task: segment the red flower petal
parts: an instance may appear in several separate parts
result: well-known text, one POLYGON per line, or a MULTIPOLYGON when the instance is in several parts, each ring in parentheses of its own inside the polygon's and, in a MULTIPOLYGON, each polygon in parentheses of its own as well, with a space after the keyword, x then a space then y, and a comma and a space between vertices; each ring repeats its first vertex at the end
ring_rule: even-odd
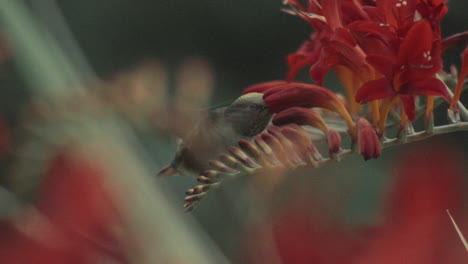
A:
POLYGON ((362 104, 366 103, 373 100, 381 99, 393 96, 396 94, 391 85, 389 80, 386 78, 381 78, 381 79, 369 81, 360 87, 357 92, 355 97, 356 101, 362 104))
POLYGON ((365 59, 365 55, 362 50, 350 46, 342 42, 336 41, 329 41, 328 45, 333 49, 333 52, 337 58, 338 64, 346 66, 353 71, 356 75, 360 77, 361 80, 368 80, 370 77, 371 70, 367 63, 365 59))
POLYGON ((366 59, 369 64, 371 65, 378 71, 386 77, 386 78, 391 79, 393 78, 394 68, 396 65, 396 59, 393 57, 378 55, 368 55, 366 59))
POLYGON ((347 27, 351 32, 355 33, 359 32, 360 33, 366 34, 368 36, 373 36, 378 38, 382 40, 383 42, 388 43, 394 40, 397 36, 393 30, 392 29, 394 28, 387 26, 383 25, 379 23, 371 21, 367 21, 360 20, 356 21, 355 21, 347 26, 347 27))
POLYGON ((385 19, 387 24, 390 24, 396 27, 400 27, 405 24, 413 21, 414 13, 416 7, 417 1, 415 0, 406 0, 406 4, 404 4, 399 0, 377 0, 377 6, 381 13, 385 14, 385 19))
POLYGON ((366 21, 370 19, 368 14, 364 9, 362 1, 341 1, 341 16, 342 24, 346 25, 346 28, 349 23, 359 20, 364 20, 366 21))
POLYGON ((318 59, 311 67, 309 73, 311 77, 317 84, 318 85, 323 85, 324 80, 325 76, 329 69, 330 69, 336 65, 340 64, 340 59, 335 55, 337 54, 327 54, 326 51, 322 50, 318 59))
POLYGON ((400 94, 411 95, 425 95, 440 96, 444 98, 448 102, 450 101, 450 97, 447 91, 446 87, 442 82, 442 81, 436 78, 427 78, 425 79, 414 80, 404 85, 400 90, 400 94))
POLYGON ((411 121, 415 119, 415 97, 413 96, 406 96, 402 95, 401 94, 400 99, 403 105, 404 110, 409 120, 411 121))
POLYGON ((305 67, 306 66, 312 64, 316 61, 317 61, 318 55, 319 54, 312 54, 308 56, 304 55, 294 54, 293 55, 289 55, 287 58, 288 64, 290 69, 287 75, 287 81, 292 81, 299 71, 305 67))
POLYGON ((289 82, 277 80, 279 81, 272 81, 256 84, 253 85, 248 87, 244 90, 242 94, 253 93, 264 93, 270 89, 281 86, 288 83, 289 82))
POLYGON ((312 110, 305 108, 297 107, 293 107, 284 110, 273 116, 272 123, 275 125, 280 126, 292 123, 299 125, 309 125, 315 127, 319 129, 325 133, 328 131, 328 126, 322 118, 318 113, 312 110))
POLYGON ((310 40, 304 42, 296 52, 292 54, 287 57, 287 62, 290 69, 287 76, 287 80, 291 81, 300 70, 307 65, 310 65, 314 63, 318 60, 320 54, 320 50, 322 49, 320 42, 320 33, 314 32, 311 36, 310 40))
POLYGON ((397 52, 397 46, 399 43, 398 35, 394 32, 393 27, 388 26, 379 24, 380 23, 365 21, 356 21, 348 26, 351 31, 362 49, 368 55, 375 54, 383 56, 388 56, 395 57, 397 52))
POLYGON ((280 88, 276 88, 268 91, 264 96, 265 103, 269 106, 269 110, 274 113, 277 113, 288 108, 295 107, 303 107, 310 108, 317 107, 326 109, 338 113, 347 123, 351 130, 354 128, 351 117, 340 99, 331 91, 320 86, 310 84, 296 83, 292 83, 280 88))
POLYGON ((346 45, 353 47, 357 45, 357 43, 355 39, 351 33, 347 30, 343 28, 337 28, 334 33, 330 38, 330 41, 337 41, 346 45))
POLYGON ((414 68, 410 68, 399 72, 400 73, 399 78, 399 82, 400 86, 403 86, 408 83, 414 81, 424 79, 430 79, 434 78, 436 72, 431 68, 429 69, 414 68))
POLYGON ((334 93, 327 89, 320 86, 310 84, 298 83, 292 83, 289 85, 278 88, 269 90, 263 97, 271 112, 277 113, 288 108, 297 107, 304 107, 309 108, 318 107, 327 109, 335 112, 336 104, 339 104, 339 99, 334 93))
POLYGON ((311 13, 322 14, 321 11, 322 7, 321 6, 318 2, 317 0, 308 0, 308 3, 307 12, 311 13))
POLYGON ((424 53, 432 50, 433 38, 432 30, 431 26, 427 21, 423 20, 414 24, 407 33, 402 43, 398 52, 398 65, 419 65, 426 64, 428 60, 424 57, 424 53))
POLYGON ((307 163, 311 164, 315 157, 320 156, 320 154, 311 139, 309 134, 301 127, 294 124, 292 124, 281 127, 281 133, 289 140, 294 144, 295 150, 297 154, 302 160, 307 162, 307 163))
POLYGON ((332 30, 336 30, 338 28, 343 27, 342 22, 341 24, 340 8, 339 4, 340 0, 323 0, 322 3, 322 10, 328 24, 332 30))
POLYGON ((423 18, 429 21, 434 25, 438 25, 439 24, 441 19, 445 16, 448 11, 448 9, 446 5, 446 0, 418 0, 417 10, 421 16, 423 18))
MULTIPOLYGON (((368 15, 370 19, 370 21, 385 21, 385 15, 382 11, 381 13, 381 9, 375 6, 367 6, 363 7, 364 10, 368 15)), ((371 0, 369 0, 373 2, 375 1, 371 0)))
POLYGON ((455 34, 444 39, 443 38, 442 45, 442 52, 444 52, 449 49, 451 49, 459 45, 464 45, 468 44, 468 31, 466 31, 461 33, 455 34))

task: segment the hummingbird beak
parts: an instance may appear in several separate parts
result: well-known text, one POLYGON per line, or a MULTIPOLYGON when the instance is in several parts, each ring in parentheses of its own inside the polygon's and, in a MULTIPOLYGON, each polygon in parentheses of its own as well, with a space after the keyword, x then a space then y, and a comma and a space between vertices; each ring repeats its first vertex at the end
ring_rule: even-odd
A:
POLYGON ((160 177, 173 176, 177 176, 181 175, 181 173, 178 169, 174 168, 171 164, 166 166, 158 172, 157 176, 160 177))

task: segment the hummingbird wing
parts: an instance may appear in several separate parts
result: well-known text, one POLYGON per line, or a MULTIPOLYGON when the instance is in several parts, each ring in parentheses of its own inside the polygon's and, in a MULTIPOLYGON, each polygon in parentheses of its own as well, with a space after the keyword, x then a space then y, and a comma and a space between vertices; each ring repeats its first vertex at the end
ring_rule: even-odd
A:
POLYGON ((244 137, 252 137, 264 131, 266 127, 269 123, 271 119, 272 115, 268 110, 268 106, 264 104, 263 100, 253 96, 246 98, 245 99, 246 95, 242 96, 231 105, 224 109, 224 117, 228 123, 232 126, 233 130, 241 136, 244 137))
POLYGON ((158 177, 175 176, 181 175, 181 172, 177 169, 171 164, 169 164, 160 170, 157 174, 158 177))

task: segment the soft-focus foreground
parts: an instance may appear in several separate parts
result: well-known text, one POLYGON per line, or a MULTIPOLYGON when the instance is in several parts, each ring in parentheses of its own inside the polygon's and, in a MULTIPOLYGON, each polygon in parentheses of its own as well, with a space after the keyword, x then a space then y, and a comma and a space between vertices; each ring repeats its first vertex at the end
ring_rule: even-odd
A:
POLYGON ((0 99, 0 264, 27 263, 201 263, 464 263, 468 261, 466 196, 468 112, 463 104, 468 70, 468 33, 446 34, 442 18, 452 16, 451 4, 441 0, 358 0, 286 1, 267 5, 238 2, 253 9, 239 11, 235 17, 226 13, 227 3, 200 2, 204 12, 199 19, 210 26, 230 22, 219 32, 204 33, 195 20, 172 29, 194 37, 187 41, 167 41, 171 34, 157 26, 200 11, 188 3, 143 1, 138 4, 115 4, 119 19, 97 11, 109 10, 112 1, 72 3, 43 0, 34 1, 0 0, 1 31, 0 36, 0 80, 6 88, 0 99), (98 37, 98 43, 108 39, 109 61, 76 39, 93 31, 82 24, 70 32, 68 24, 78 23, 86 12, 93 23, 104 21, 115 35, 98 37), (152 38, 135 39, 132 31, 152 22, 144 20, 154 17, 146 5, 158 8, 154 26, 141 31, 154 36, 156 48, 148 53, 139 53, 138 45, 148 46, 152 38), (140 58, 100 76, 94 70, 106 72, 103 65, 122 62, 127 54, 141 54, 140 58), (251 34, 255 32, 290 32, 291 38, 267 33, 264 38, 272 40, 260 50, 250 50, 251 44, 264 41, 261 34, 251 34), (295 21, 298 17, 305 21, 305 27, 295 31, 276 21, 295 21), (206 56, 170 57, 188 45, 195 48, 187 55, 202 54, 206 56), (223 63, 216 62, 216 50, 233 51, 223 63), (285 66, 274 71, 263 71, 254 67, 274 65, 278 60, 285 66), (296 52, 292 51, 310 29, 314 31, 296 52), (158 170, 160 175, 191 174, 196 177, 155 177, 158 170), (136 45, 120 46, 120 34, 136 45), (227 36, 224 41, 200 36, 227 36), (238 77, 229 69, 233 65, 240 72, 238 77), (256 9, 271 7, 273 14, 256 9), (214 44, 202 52, 206 41, 214 44), (461 53, 462 57, 451 57, 450 52, 461 53), (120 21, 128 15, 128 25, 120 21), (242 83, 242 75, 252 79, 242 83))

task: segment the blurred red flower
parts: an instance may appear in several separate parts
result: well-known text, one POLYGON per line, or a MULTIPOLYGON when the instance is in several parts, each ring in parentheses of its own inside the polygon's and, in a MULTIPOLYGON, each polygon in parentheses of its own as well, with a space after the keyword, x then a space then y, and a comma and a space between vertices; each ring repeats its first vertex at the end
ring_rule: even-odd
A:
POLYGON ((64 264, 101 263, 111 260, 115 263, 127 263, 127 258, 123 250, 122 243, 114 232, 122 227, 120 218, 110 194, 106 189, 103 180, 104 172, 97 166, 84 159, 69 153, 64 153, 54 158, 48 171, 42 183, 35 204, 25 210, 17 217, 9 221, 3 220, 0 224, 0 263, 11 264, 17 263, 54 264, 64 264))
POLYGON ((453 151, 439 144, 415 148, 401 156, 394 177, 394 184, 388 197, 382 222, 374 226, 352 227, 338 221, 326 213, 318 202, 313 200, 308 196, 294 194, 292 199, 273 216, 271 228, 264 224, 254 225, 248 231, 248 240, 256 243, 247 243, 247 254, 252 263, 270 263, 275 255, 279 263, 313 263, 317 264, 324 263, 393 263, 429 264, 434 263, 466 263, 468 256, 446 213, 446 209, 457 212, 455 218, 460 223, 466 222, 466 213, 460 213, 462 202, 461 187, 463 175, 462 168, 463 161, 453 151))

